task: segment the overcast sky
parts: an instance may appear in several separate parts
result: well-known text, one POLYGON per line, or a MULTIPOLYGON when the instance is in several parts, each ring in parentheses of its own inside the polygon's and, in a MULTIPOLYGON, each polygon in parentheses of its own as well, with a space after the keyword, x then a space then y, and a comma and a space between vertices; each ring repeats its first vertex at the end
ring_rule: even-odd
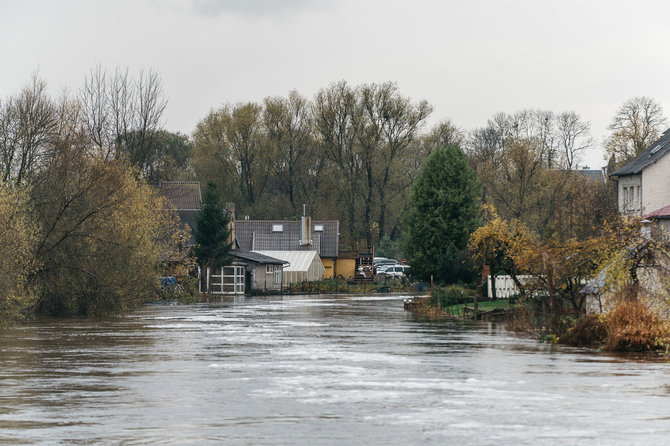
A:
MULTIPOLYGON (((351 84, 396 81, 402 94, 416 100, 425 99, 435 107, 429 124, 448 118, 465 130, 482 127, 495 112, 513 113, 525 108, 538 108, 559 112, 573 110, 592 123, 592 133, 601 141, 617 108, 628 98, 644 95, 656 99, 670 114, 670 26, 670 1, 471 0, 451 1, 337 0, 200 0, 60 1, 0 0, 0 99, 16 93, 37 69, 54 94, 64 89, 75 93, 91 68, 97 65, 108 68, 153 69, 160 74, 168 101, 165 128, 189 134, 210 109, 227 102, 257 101, 295 89, 309 97, 334 81, 345 80, 351 84)), ((596 168, 603 164, 600 147, 585 157, 585 162, 596 168)))

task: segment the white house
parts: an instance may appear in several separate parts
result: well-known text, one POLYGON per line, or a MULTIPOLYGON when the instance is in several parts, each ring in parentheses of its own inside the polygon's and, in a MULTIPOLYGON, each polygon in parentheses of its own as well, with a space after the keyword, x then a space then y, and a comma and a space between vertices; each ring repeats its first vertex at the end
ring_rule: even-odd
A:
POLYGON ((617 181, 617 205, 619 212, 623 215, 635 217, 652 217, 656 219, 670 217, 670 213, 660 211, 670 204, 670 156, 666 156, 670 151, 670 128, 659 139, 621 168, 611 173, 610 177, 617 181))

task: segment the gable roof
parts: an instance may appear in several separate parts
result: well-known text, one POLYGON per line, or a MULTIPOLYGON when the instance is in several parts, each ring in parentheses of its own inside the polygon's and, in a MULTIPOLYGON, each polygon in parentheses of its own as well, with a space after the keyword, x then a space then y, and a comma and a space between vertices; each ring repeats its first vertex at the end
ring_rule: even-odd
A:
POLYGON ((338 257, 339 249, 339 221, 335 220, 325 221, 312 221, 311 234, 312 244, 307 246, 301 246, 300 242, 301 234, 301 221, 263 220, 235 220, 235 236, 240 249, 250 251, 315 251, 322 257, 327 257, 331 258, 338 257), (273 225, 281 225, 281 231, 273 231, 273 225), (323 231, 315 231, 315 226, 322 226, 323 231))
POLYGON ((646 149, 621 168, 610 174, 610 176, 627 176, 639 174, 643 171, 643 169, 652 164, 665 155, 670 149, 670 128, 663 133, 663 135, 646 149))
POLYGON ((596 181, 602 182, 606 180, 603 170, 599 169, 592 169, 584 168, 582 169, 575 169, 573 172, 584 176, 591 180, 596 181))
POLYGON ((202 200, 199 181, 164 181, 155 186, 158 190, 158 192, 170 201, 177 211, 199 211, 202 200))
POLYGON ((189 244, 194 246, 195 240, 192 231, 197 228, 196 219, 197 213, 199 212, 202 199, 201 198, 200 183, 197 181, 163 181, 154 186, 157 192, 164 197, 174 206, 182 224, 188 225, 190 229, 190 235, 189 244))
POLYGON ((272 257, 256 252, 250 251, 246 251, 238 250, 231 253, 237 258, 248 261, 253 263, 264 264, 278 264, 282 265, 288 263, 287 261, 272 257))

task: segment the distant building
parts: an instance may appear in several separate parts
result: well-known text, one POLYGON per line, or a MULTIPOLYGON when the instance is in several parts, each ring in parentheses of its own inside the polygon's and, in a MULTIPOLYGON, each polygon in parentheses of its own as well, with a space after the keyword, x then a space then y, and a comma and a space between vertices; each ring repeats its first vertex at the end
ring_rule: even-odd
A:
MULTIPOLYGON (((316 252, 324 268, 323 278, 331 278, 344 274, 338 269, 339 246, 339 220, 313 220, 309 217, 304 217, 300 220, 289 221, 277 220, 235 220, 234 231, 237 244, 241 250, 264 252, 269 251, 312 251, 316 252)), ((353 276, 353 269, 349 274, 353 276)), ((339 263, 344 266, 344 261, 339 263)))
POLYGON ((200 185, 199 181, 163 181, 154 186, 158 192, 170 202, 174 207, 183 225, 188 225, 188 231, 190 235, 189 244, 193 246, 195 242, 192 232, 196 227, 196 216, 200 210, 202 199, 200 185))
POLYGON ((292 283, 318 281, 324 278, 325 268, 317 252, 315 251, 257 251, 258 254, 271 258, 281 259, 286 266, 283 271, 283 284, 288 285, 292 283))

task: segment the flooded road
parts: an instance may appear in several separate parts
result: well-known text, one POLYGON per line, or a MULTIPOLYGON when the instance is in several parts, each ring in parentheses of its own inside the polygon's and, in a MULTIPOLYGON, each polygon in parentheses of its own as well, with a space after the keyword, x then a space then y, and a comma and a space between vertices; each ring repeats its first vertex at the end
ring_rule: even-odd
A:
POLYGON ((233 298, 214 304, 190 306, 148 306, 124 318, 102 321, 80 320, 47 320, 0 332, 0 443, 13 444, 304 444, 372 444, 395 445, 419 444, 528 445, 555 444, 641 445, 668 444, 670 436, 670 363, 652 358, 621 357, 547 345, 512 336, 497 325, 449 320, 431 320, 403 312, 401 296, 342 297, 286 296, 282 298, 233 298))

